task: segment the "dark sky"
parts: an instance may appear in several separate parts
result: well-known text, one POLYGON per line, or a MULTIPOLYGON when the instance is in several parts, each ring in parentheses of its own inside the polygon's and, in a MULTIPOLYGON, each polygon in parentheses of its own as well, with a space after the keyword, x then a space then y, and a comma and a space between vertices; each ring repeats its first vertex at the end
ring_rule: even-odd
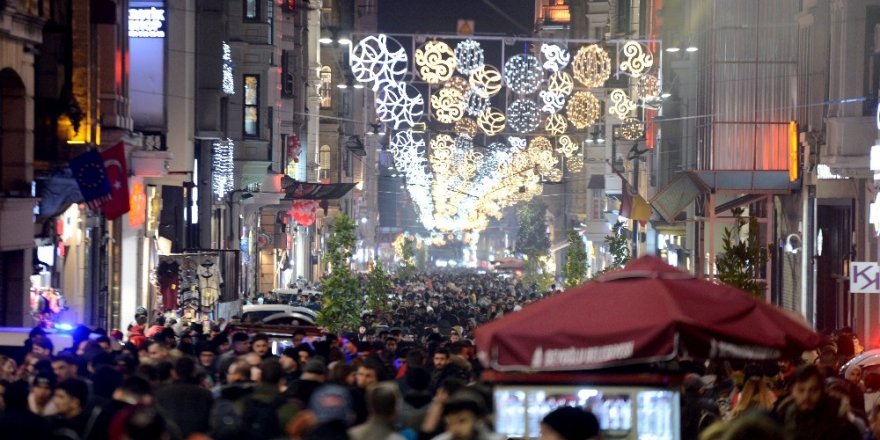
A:
POLYGON ((458 19, 475 19, 475 34, 525 35, 533 29, 535 0, 378 0, 379 18, 379 31, 390 33, 455 33, 458 19), (518 27, 503 15, 507 15, 521 26, 518 27), (504 13, 502 14, 492 8, 492 4, 504 13))

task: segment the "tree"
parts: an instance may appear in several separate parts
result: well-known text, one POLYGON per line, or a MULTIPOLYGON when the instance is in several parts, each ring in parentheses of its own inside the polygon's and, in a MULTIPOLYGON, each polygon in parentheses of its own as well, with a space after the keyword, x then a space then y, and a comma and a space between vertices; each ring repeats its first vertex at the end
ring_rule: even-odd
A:
POLYGON ((723 251, 717 255, 715 263, 717 268, 719 280, 733 286, 750 293, 757 298, 763 298, 766 291, 766 283, 760 280, 762 272, 765 268, 768 260, 768 250, 760 245, 758 236, 759 226, 756 218, 752 216, 747 220, 742 218, 743 208, 732 209, 732 211, 736 219, 735 227, 731 228, 725 228, 722 239, 723 251), (742 239, 742 229, 747 226, 747 238, 742 239))
POLYGON ((610 252, 612 256, 612 265, 605 270, 611 270, 621 268, 627 264, 631 260, 629 244, 626 235, 626 231, 624 222, 618 220, 612 227, 611 234, 605 236, 605 242, 608 246, 610 252))
POLYGON ((366 294, 365 309, 375 312, 385 312, 388 307, 388 294, 392 291, 393 287, 390 277, 381 260, 376 260, 373 268, 368 276, 365 290, 366 294))
POLYGON ((571 229, 568 234, 568 246, 566 250, 566 255, 565 276, 566 284, 569 288, 579 285, 587 279, 587 270, 589 266, 587 260, 588 256, 583 242, 577 230, 571 229))
POLYGON ((328 259, 331 273, 324 278, 322 283, 324 288, 322 297, 323 303, 322 309, 318 314, 317 323, 333 332, 339 332, 345 329, 355 329, 360 323, 360 286, 357 278, 350 269, 350 261, 355 244, 355 223, 348 217, 342 214, 334 217, 331 236, 327 239, 328 259))
POLYGON ((517 251, 528 256, 530 260, 545 255, 549 252, 550 244, 546 221, 546 205, 540 202, 533 202, 523 205, 517 212, 519 227, 516 246, 517 251))
POLYGON ((416 271, 415 262, 415 238, 404 234, 400 247, 401 262, 397 271, 397 276, 402 279, 407 280, 415 276, 416 271))

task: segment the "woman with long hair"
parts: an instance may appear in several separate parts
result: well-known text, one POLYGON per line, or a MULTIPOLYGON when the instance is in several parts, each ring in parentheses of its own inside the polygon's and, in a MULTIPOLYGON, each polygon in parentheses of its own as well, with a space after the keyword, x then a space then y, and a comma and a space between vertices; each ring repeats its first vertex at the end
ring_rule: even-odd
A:
POLYGON ((744 382, 742 391, 736 404, 730 414, 730 418, 734 419, 743 414, 749 412, 758 411, 766 413, 772 411, 775 402, 777 398, 765 378, 761 376, 751 376, 744 382))

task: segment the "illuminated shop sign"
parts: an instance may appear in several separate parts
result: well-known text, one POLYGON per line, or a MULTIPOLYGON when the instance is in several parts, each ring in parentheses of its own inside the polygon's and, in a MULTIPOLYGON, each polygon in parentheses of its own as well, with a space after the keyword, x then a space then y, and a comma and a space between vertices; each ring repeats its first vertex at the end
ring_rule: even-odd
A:
POLYGON ((144 38, 165 38, 165 10, 153 7, 148 8, 129 8, 128 25, 129 28, 128 33, 129 37, 144 38))

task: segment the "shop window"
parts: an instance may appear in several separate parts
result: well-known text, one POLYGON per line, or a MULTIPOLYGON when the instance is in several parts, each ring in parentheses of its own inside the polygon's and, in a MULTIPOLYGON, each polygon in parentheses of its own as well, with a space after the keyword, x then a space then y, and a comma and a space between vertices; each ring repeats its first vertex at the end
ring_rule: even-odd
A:
POLYGON ((330 66, 323 66, 320 71, 320 77, 321 81, 320 94, 321 100, 320 107, 323 109, 327 109, 332 108, 332 72, 330 66))
POLYGON ((259 13, 258 0, 244 0, 244 18, 247 20, 255 20, 259 19, 259 13))
POLYGON ((243 83, 244 89, 244 107, 243 134, 246 136, 255 137, 259 136, 259 77, 256 75, 244 75, 244 79, 243 83))
POLYGON ((331 159, 331 149, 329 145, 322 145, 319 150, 319 178, 322 179, 329 178, 331 159))

